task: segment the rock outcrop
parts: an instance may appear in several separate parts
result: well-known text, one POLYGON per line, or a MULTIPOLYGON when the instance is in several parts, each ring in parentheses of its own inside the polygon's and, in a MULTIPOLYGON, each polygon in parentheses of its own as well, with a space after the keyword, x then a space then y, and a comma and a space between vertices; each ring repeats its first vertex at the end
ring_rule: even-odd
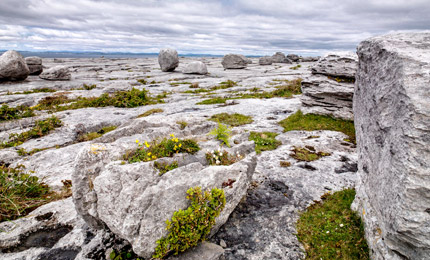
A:
POLYGON ((307 78, 302 81, 302 95, 300 99, 303 105, 303 111, 306 113, 314 113, 318 114, 329 115, 340 118, 351 120, 353 119, 352 103, 354 88, 356 61, 353 54, 346 54, 346 56, 341 56, 344 54, 328 54, 317 62, 311 70, 313 75, 307 78))
POLYGON ((200 61, 193 61, 195 62, 191 62, 186 65, 185 66, 182 72, 185 74, 195 74, 204 75, 208 73, 208 72, 206 64, 200 61))
POLYGON ((365 223, 366 238, 372 251, 372 259, 430 259, 430 141, 429 137, 430 127, 430 83, 430 33, 411 33, 409 34, 395 34, 371 38, 360 43, 357 50, 359 59, 354 98, 354 115, 357 134, 357 141, 359 157, 358 170, 359 179, 356 198, 353 207, 361 216, 365 223))
POLYGON ((288 63, 288 64, 292 63, 291 60, 290 60, 286 57, 284 53, 280 52, 276 52, 272 57, 273 64, 274 63, 288 63))
POLYGON ((260 58, 259 59, 259 65, 270 65, 274 62, 273 61, 271 56, 265 56, 260 58))
POLYGON ((319 60, 320 58, 319 56, 311 57, 313 56, 309 56, 307 57, 300 57, 300 62, 314 62, 319 60))
POLYGON ((26 79, 29 75, 30 71, 22 55, 16 51, 10 50, 0 55, 0 81, 17 81, 26 79))
POLYGON ((298 55, 294 54, 288 54, 287 57, 288 59, 294 62, 295 62, 299 61, 300 57, 298 55))
POLYGON ((228 54, 224 56, 221 63, 225 70, 226 69, 242 69, 247 67, 248 62, 246 57, 242 55, 234 54, 228 54))
POLYGON ((38 76, 42 79, 49 80, 57 81, 56 80, 60 81, 63 80, 70 80, 71 78, 71 74, 68 67, 66 66, 55 66, 53 67, 45 70, 38 76))
POLYGON ((169 72, 174 71, 177 66, 178 68, 179 62, 178 54, 176 50, 167 48, 168 49, 164 49, 160 50, 158 57, 158 61, 161 69, 164 72, 169 72))
POLYGON ((27 57, 26 56, 25 61, 30 71, 30 75, 39 75, 43 70, 42 60, 40 57, 34 56, 30 56, 32 57, 27 57))

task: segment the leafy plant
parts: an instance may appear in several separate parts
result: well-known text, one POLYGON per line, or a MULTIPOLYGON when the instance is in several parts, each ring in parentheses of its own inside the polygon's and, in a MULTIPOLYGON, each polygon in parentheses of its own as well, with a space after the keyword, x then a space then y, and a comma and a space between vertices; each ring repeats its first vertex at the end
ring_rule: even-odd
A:
POLYGON ((219 113, 221 114, 216 114, 212 116, 209 120, 222 123, 227 124, 234 127, 239 126, 253 122, 252 117, 237 113, 232 114, 224 113, 219 113))
POLYGON ((304 115, 300 110, 293 114, 278 123, 284 128, 284 132, 295 130, 304 130, 308 131, 321 130, 329 130, 342 132, 349 136, 349 141, 355 144, 356 140, 355 133, 354 122, 352 121, 339 119, 328 116, 312 114, 308 114, 304 115))
POLYGON ((174 213, 171 220, 166 221, 166 228, 169 232, 168 235, 158 240, 154 255, 151 257, 162 259, 172 254, 176 255, 181 252, 183 252, 189 248, 196 246, 199 241, 204 241, 215 223, 215 220, 224 208, 226 202, 224 192, 222 189, 213 188, 210 192, 208 191, 203 192, 200 187, 189 188, 187 192, 187 199, 191 201, 191 205, 185 210, 179 210, 174 213))
POLYGON ((185 129, 188 125, 189 124, 185 121, 177 121, 176 123, 179 125, 181 130, 185 129))
POLYGON ((301 214, 297 224, 297 238, 304 246, 306 250, 306 259, 352 259, 369 260, 369 250, 364 235, 364 229, 361 220, 358 215, 349 208, 355 196, 355 191, 351 188, 331 194, 327 194, 323 195, 322 200, 310 206, 306 211, 301 214))
POLYGON ((250 141, 254 141, 255 143, 255 150, 257 154, 261 153, 261 151, 266 151, 275 149, 282 144, 281 142, 275 139, 278 134, 273 132, 251 132, 249 138, 250 141))
POLYGON ((143 260, 143 259, 138 257, 132 250, 126 250, 119 252, 115 250, 112 250, 110 254, 109 253, 109 258, 112 260, 124 260, 128 259, 133 260, 143 260))
POLYGON ((179 153, 185 153, 194 154, 200 150, 199 146, 194 140, 188 139, 183 140, 176 138, 172 133, 170 138, 163 138, 160 142, 154 141, 151 144, 147 142, 141 143, 137 140, 135 141, 138 143, 138 147, 135 151, 127 152, 122 158, 130 163, 144 161, 149 161, 164 157, 173 157, 174 154, 179 153))
POLYGON ((5 121, 23 118, 35 116, 34 112, 28 107, 26 106, 10 107, 7 105, 3 104, 0 108, 0 123, 1 121, 5 121))
POLYGON ((227 146, 230 147, 229 140, 229 139, 231 136, 231 128, 226 125, 223 124, 218 121, 218 126, 210 131, 209 134, 215 136, 215 138, 221 141, 227 146))
POLYGON ((179 167, 178 163, 179 162, 175 161, 170 164, 164 163, 160 163, 156 161, 154 163, 154 168, 158 169, 160 173, 158 174, 161 175, 162 175, 169 171, 170 171, 179 167))
POLYGON ((47 119, 36 121, 34 127, 28 131, 19 134, 13 133, 9 135, 9 141, 0 144, 0 148, 13 147, 17 146, 21 144, 30 139, 38 138, 46 135, 52 130, 58 127, 62 126, 62 121, 55 116, 53 116, 47 119))

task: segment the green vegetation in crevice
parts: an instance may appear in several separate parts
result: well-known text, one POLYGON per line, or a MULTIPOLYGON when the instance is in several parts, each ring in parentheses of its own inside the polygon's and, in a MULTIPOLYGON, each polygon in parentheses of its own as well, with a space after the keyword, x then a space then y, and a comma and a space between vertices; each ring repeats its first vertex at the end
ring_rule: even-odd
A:
POLYGON ((284 128, 284 132, 295 130, 315 131, 316 130, 328 130, 342 132, 350 137, 346 140, 344 140, 355 144, 356 140, 355 133, 354 122, 352 121, 339 119, 328 116, 323 115, 309 114, 303 114, 300 110, 278 123, 284 128))
POLYGON ((7 95, 12 95, 25 94, 42 93, 49 93, 56 92, 56 90, 48 88, 38 88, 40 89, 36 89, 28 91, 17 92, 11 93, 13 92, 8 92, 7 95))
POLYGON ((131 248, 128 250, 124 250, 119 252, 113 249, 109 255, 109 259, 112 260, 143 260, 143 258, 139 258, 132 250, 131 248))
POLYGON ((68 197, 71 195, 71 181, 63 181, 64 187, 62 191, 58 193, 51 191, 49 187, 38 179, 38 177, 24 173, 22 165, 15 168, 7 167, 3 165, 0 165, 0 222, 17 219, 18 218, 24 216, 36 208, 52 201, 68 197))
POLYGON ((32 109, 26 106, 10 107, 8 105, 4 104, 0 107, 0 122, 5 121, 11 120, 18 119, 35 116, 35 114, 32 110, 32 109))
POLYGON ((147 84, 147 80, 143 79, 137 79, 137 83, 138 82, 143 85, 146 85, 147 84))
POLYGON ((163 98, 167 95, 159 95, 154 98, 150 97, 147 90, 140 90, 133 88, 131 90, 125 91, 119 91, 110 95, 106 93, 98 97, 89 97, 91 98, 79 97, 74 99, 70 99, 64 95, 58 95, 47 97, 39 102, 40 103, 33 108, 37 110, 48 110, 54 112, 91 107, 104 107, 111 106, 125 108, 132 108, 152 104, 163 103, 162 97, 163 98))
POLYGON ((284 167, 284 168, 292 166, 291 165, 291 163, 287 161, 280 161, 280 167, 284 167))
POLYGON ((202 88, 197 88, 193 90, 189 90, 182 92, 185 93, 192 94, 196 94, 210 92, 210 90, 202 88))
POLYGON ((150 161, 154 160, 158 158, 167 157, 172 157, 178 153, 185 153, 194 154, 200 150, 200 148, 194 140, 188 139, 183 140, 176 138, 172 133, 171 138, 165 138, 158 142, 156 141, 149 143, 145 141, 142 143, 137 140, 138 146, 137 150, 128 151, 122 158, 130 163, 145 161, 150 161))
POLYGON ((332 154, 325 152, 316 152, 315 148, 311 146, 306 146, 304 147, 294 147, 290 156, 295 159, 299 161, 304 161, 308 162, 317 160, 325 156, 329 156, 332 154))
POLYGON ((181 130, 184 130, 188 125, 189 124, 185 121, 177 121, 176 123, 178 124, 181 130))
POLYGON ((226 201, 224 191, 221 189, 214 188, 210 191, 202 191, 200 187, 189 188, 187 192, 187 199, 191 201, 191 205, 187 209, 174 212, 171 220, 166 221, 166 228, 169 233, 164 237, 158 240, 154 255, 151 257, 158 259, 163 259, 170 255, 176 255, 188 249, 197 245, 199 241, 204 241, 215 223, 215 220, 224 208, 226 201))
POLYGON ((174 161, 170 164, 166 163, 162 163, 155 161, 154 164, 154 169, 155 167, 158 171, 159 169, 159 174, 160 176, 164 174, 169 171, 170 171, 179 167, 178 162, 176 161, 174 161))
POLYGON ((210 131, 208 134, 211 135, 215 136, 215 138, 223 143, 227 146, 230 147, 229 139, 230 139, 232 131, 231 132, 231 128, 226 125, 223 124, 218 121, 218 126, 210 131))
POLYGON ((180 85, 184 85, 188 84, 189 85, 193 83, 190 82, 173 82, 169 83, 171 86, 175 87, 180 85))
POLYGON ((164 110, 159 108, 155 108, 157 109, 151 109, 142 114, 141 114, 136 118, 146 117, 156 113, 160 113, 164 112, 164 110))
POLYGON ((207 161, 209 165, 230 165, 239 161, 244 157, 237 152, 238 153, 232 155, 227 152, 227 151, 218 149, 220 150, 213 150, 205 154, 206 158, 207 161))
POLYGON ((212 116, 209 120, 226 124, 232 126, 232 127, 239 126, 247 124, 254 122, 253 121, 252 117, 237 113, 231 114, 225 113, 221 113, 219 114, 212 115, 212 116))
POLYGON ((32 139, 38 138, 47 135, 50 131, 62 126, 61 120, 54 116, 44 120, 40 120, 35 122, 35 126, 28 131, 17 134, 13 133, 9 135, 9 141, 0 144, 0 149, 10 147, 14 147, 20 145, 26 141, 32 139))
POLYGON ((306 259, 313 259, 317 260, 324 259, 343 259, 347 260, 352 259, 369 260, 369 250, 365 238, 363 225, 358 215, 349 208, 355 197, 355 191, 352 189, 347 189, 331 194, 324 194, 321 202, 317 202, 309 207, 306 211, 301 214, 297 224, 297 238, 303 244, 306 251, 306 259))
POLYGON ((327 76, 328 79, 333 80, 339 83, 355 83, 355 78, 341 77, 337 77, 327 76))
POLYGON ((92 132, 83 134, 77 137, 77 142, 81 142, 90 141, 94 139, 98 138, 107 133, 116 129, 118 127, 114 125, 112 126, 107 126, 102 128, 96 132, 92 132))
POLYGON ((207 99, 200 102, 196 103, 196 105, 205 105, 216 104, 220 104, 225 103, 227 99, 225 98, 217 97, 215 98, 207 99))
POLYGON ((300 64, 297 65, 293 67, 290 67, 290 69, 295 70, 299 69, 301 66, 300 64))
POLYGON ((250 141, 254 141, 255 143, 255 150, 257 154, 261 153, 263 151, 267 151, 276 149, 276 148, 282 144, 281 142, 275 139, 278 134, 273 132, 251 132, 249 138, 250 141))

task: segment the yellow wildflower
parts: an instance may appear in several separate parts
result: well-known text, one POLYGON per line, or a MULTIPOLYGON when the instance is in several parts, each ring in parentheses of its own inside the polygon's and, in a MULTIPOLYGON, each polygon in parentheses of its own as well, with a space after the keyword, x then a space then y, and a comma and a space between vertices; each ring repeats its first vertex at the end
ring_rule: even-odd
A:
POLYGON ((151 152, 147 152, 149 153, 146 155, 151 156, 151 152))
POLYGON ((174 134, 170 134, 170 135, 173 139, 175 137, 174 134))
POLYGON ((177 147, 181 148, 182 144, 178 144, 180 145, 177 147))
POLYGON ((139 143, 139 140, 137 138, 135 142, 138 143, 139 143))
POLYGON ((176 144, 174 147, 174 150, 178 149, 177 148, 176 144))
POLYGON ((152 159, 156 160, 154 159, 158 158, 154 155, 152 157, 152 159))
POLYGON ((148 141, 145 141, 145 145, 148 149, 150 146, 147 142, 148 141))
POLYGON ((175 142, 178 142, 179 141, 177 137, 175 140, 175 142))

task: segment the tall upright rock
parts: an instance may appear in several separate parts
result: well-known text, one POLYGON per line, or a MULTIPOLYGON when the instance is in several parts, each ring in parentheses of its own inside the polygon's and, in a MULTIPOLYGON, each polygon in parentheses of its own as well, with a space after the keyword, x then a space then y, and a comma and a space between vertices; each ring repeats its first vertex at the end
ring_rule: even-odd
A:
POLYGON ((366 238, 372 251, 372 259, 430 259, 430 33, 410 33, 408 34, 393 34, 367 39, 358 46, 359 59, 353 104, 359 157, 359 179, 356 198, 352 207, 360 214, 365 223, 366 238))
POLYGON ((161 49, 159 53, 158 60, 160 67, 163 72, 170 72, 175 70, 175 69, 179 64, 179 60, 177 51, 173 49, 165 48, 167 49, 161 49))

